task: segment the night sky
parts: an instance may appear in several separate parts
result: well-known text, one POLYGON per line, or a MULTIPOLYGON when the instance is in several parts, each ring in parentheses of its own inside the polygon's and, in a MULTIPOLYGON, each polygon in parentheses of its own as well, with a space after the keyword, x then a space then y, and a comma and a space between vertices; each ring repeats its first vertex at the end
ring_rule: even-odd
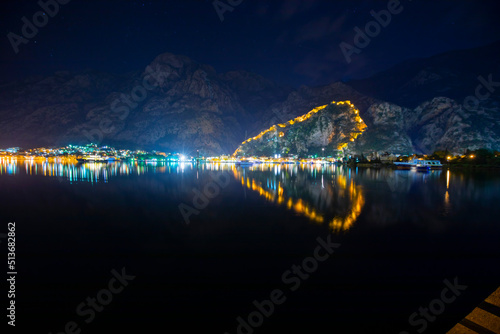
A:
POLYGON ((72 0, 59 8, 59 12, 46 23, 28 43, 19 45, 19 53, 15 53, 7 36, 11 32, 21 36, 22 17, 26 16, 31 23, 34 14, 41 10, 36 1, 3 1, 0 22, 2 36, 0 60, 1 83, 34 75, 47 75, 59 70, 78 71, 88 69, 119 73, 144 69, 157 55, 166 52, 185 55, 203 63, 211 65, 219 72, 241 69, 256 72, 278 82, 295 86, 324 84, 336 81, 365 77, 409 59, 430 56, 452 50, 486 45, 500 39, 500 24, 498 18, 498 1, 445 1, 401 0, 401 12, 393 15, 390 23, 380 31, 360 53, 353 55, 351 63, 347 63, 339 46, 342 41, 353 45, 356 25, 364 30, 365 25, 374 19, 369 12, 387 9, 389 1, 344 1, 296 0, 278 1, 244 0, 231 11, 225 11, 222 23, 211 0, 201 1, 188 0, 168 1, 94 1, 72 0))

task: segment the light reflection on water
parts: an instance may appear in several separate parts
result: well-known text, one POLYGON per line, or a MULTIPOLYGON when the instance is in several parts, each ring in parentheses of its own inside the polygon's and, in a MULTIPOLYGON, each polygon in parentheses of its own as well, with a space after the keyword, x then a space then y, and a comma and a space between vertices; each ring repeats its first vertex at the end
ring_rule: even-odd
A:
POLYGON ((188 169, 193 169, 192 164, 178 163, 163 164, 155 162, 150 163, 126 162, 104 163, 97 163, 93 162, 81 163, 50 161, 37 161, 33 159, 25 159, 21 160, 0 158, 0 175, 6 174, 11 175, 21 174, 28 175, 35 175, 61 178, 73 182, 109 182, 111 178, 119 176, 134 175, 143 175, 149 173, 181 173, 188 169))
MULTIPOLYGON (((214 300, 227 300, 226 296, 235 295, 228 308, 233 308, 239 298, 243 299, 242 309, 250 305, 257 292, 263 296, 273 289, 284 271, 312 254, 311 244, 319 233, 348 231, 342 240, 342 254, 329 265, 322 267, 317 286, 325 288, 300 301, 302 305, 316 305, 313 310, 319 314, 335 314, 337 309, 328 310, 332 298, 323 298, 325 303, 317 305, 319 294, 338 298, 339 304, 357 310, 361 302, 369 302, 364 310, 383 308, 392 314, 403 314, 402 321, 421 304, 435 297, 445 277, 465 277, 467 285, 485 287, 477 293, 479 301, 483 292, 498 283, 498 224, 500 192, 500 174, 480 170, 472 172, 442 170, 424 173, 386 169, 354 168, 331 165, 258 165, 247 169, 228 164, 145 164, 120 162, 109 164, 82 164, 0 159, 0 187, 5 207, 21 217, 25 249, 27 264, 36 282, 46 276, 49 283, 59 276, 63 287, 68 278, 66 274, 70 263, 78 280, 94 282, 110 278, 94 275, 93 268, 103 269, 105 276, 115 261, 124 261, 130 267, 154 277, 151 290, 139 291, 137 295, 159 295, 158 300, 163 301, 191 288, 185 284, 207 279, 206 290, 201 290, 200 300, 206 301, 200 313, 213 305, 214 300), (179 204, 193 205, 193 188, 201 191, 220 173, 225 173, 231 181, 199 214, 190 216, 192 223, 186 226, 178 209, 179 204), (248 289, 249 273, 258 273, 254 282, 271 282, 262 290, 248 289), (227 283, 231 287, 221 299, 220 282, 227 283), (364 281, 370 283, 360 296, 359 287, 364 281), (170 287, 166 292, 158 292, 158 285, 170 287), (52 268, 62 268, 54 274, 52 268), (426 296, 416 299, 424 291, 426 296), (241 280, 241 285, 231 285, 241 280)), ((187 300, 186 310, 192 309, 190 292, 177 295, 178 301, 187 300)), ((338 307, 339 314, 344 315, 344 306, 338 307)), ((297 314, 304 310, 300 305, 297 314)))
POLYGON ((455 215, 461 210, 466 213, 466 205, 485 206, 498 197, 499 181, 498 175, 488 176, 482 172, 471 175, 461 172, 447 171, 434 171, 427 173, 400 170, 352 168, 334 165, 294 164, 262 164, 251 167, 243 168, 230 164, 209 163, 205 164, 179 163, 150 163, 126 162, 102 163, 76 163, 64 161, 43 161, 0 158, 0 176, 22 175, 51 177, 71 184, 84 183, 115 183, 122 177, 135 176, 156 175, 171 175, 173 184, 182 180, 189 181, 180 185, 170 184, 174 190, 185 193, 189 202, 192 192, 192 186, 203 188, 204 184, 210 182, 207 174, 228 172, 245 191, 255 194, 267 201, 304 217, 316 224, 328 226, 332 231, 340 232, 350 229, 363 213, 372 221, 384 226, 401 219, 425 220, 437 228, 444 223, 437 216, 445 217, 455 215), (183 175, 177 179, 175 175, 183 175))
POLYGON ((260 165, 246 169, 233 169, 234 177, 241 182, 241 185, 257 193, 268 201, 280 205, 284 205, 287 209, 304 216, 313 222, 319 224, 327 224, 332 231, 338 232, 348 230, 355 222, 360 214, 365 201, 362 187, 355 184, 354 179, 350 177, 350 169, 331 165, 306 165, 260 165))
POLYGON ((100 182, 108 183, 122 176, 153 174, 189 174, 198 179, 200 173, 221 172, 229 172, 245 188, 255 192, 266 200, 279 206, 283 206, 317 224, 328 224, 333 231, 340 231, 349 229, 359 215, 364 204, 363 189, 355 183, 350 174, 350 170, 332 165, 325 166, 317 165, 259 165, 249 168, 240 168, 232 164, 223 164, 161 163, 157 162, 149 163, 127 162, 101 163, 80 163, 6 159, 1 159, 0 174, 19 175, 34 175, 58 178, 72 183, 81 182, 95 183, 100 182))

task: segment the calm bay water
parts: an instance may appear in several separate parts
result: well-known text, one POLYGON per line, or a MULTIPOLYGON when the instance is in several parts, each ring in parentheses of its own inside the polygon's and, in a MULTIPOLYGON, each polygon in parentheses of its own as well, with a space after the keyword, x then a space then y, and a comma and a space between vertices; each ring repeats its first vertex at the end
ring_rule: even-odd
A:
POLYGON ((500 284, 500 260, 500 172, 433 171, 429 173, 310 165, 263 165, 247 168, 226 164, 77 164, 0 160, 1 222, 15 221, 18 271, 16 302, 19 328, 36 320, 41 332, 62 333, 67 321, 75 321, 83 333, 107 333, 111 325, 125 333, 144 332, 158 324, 167 332, 178 325, 187 333, 238 333, 238 317, 245 319, 258 308, 252 303, 269 299, 271 291, 281 289, 285 300, 252 331, 259 333, 414 333, 422 327, 409 324, 409 316, 440 296, 446 279, 468 286, 435 320, 428 322, 427 333, 443 333, 466 315, 500 284), (112 269, 123 269, 136 278, 91 320, 76 313, 77 306, 108 286, 112 269), (302 265, 304 258, 313 257, 319 238, 340 244, 333 255, 301 274, 284 274, 295 265, 302 265))

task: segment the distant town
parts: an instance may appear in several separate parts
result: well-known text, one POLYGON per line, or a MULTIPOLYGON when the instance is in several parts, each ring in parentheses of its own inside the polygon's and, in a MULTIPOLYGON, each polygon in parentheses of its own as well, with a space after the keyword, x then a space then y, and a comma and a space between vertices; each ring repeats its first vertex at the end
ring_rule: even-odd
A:
POLYGON ((173 154, 157 151, 150 152, 142 150, 114 149, 114 147, 106 146, 100 146, 92 143, 84 146, 76 145, 69 145, 64 147, 50 148, 40 147, 42 148, 22 149, 18 147, 13 147, 4 149, 0 149, 0 157, 15 157, 23 159, 55 159, 72 160, 82 162, 109 162, 125 160, 164 161, 191 161, 194 157, 188 157, 178 153, 173 154))
POLYGON ((300 157, 295 155, 282 156, 278 154, 268 157, 238 157, 234 155, 225 155, 210 157, 202 156, 198 151, 196 156, 192 156, 182 153, 169 153, 157 151, 118 149, 108 146, 100 146, 92 143, 85 145, 71 145, 54 148, 39 148, 23 149, 19 147, 0 148, 0 158, 8 158, 42 160, 56 160, 64 162, 104 162, 127 161, 150 162, 203 162, 234 163, 244 165, 248 165, 264 163, 275 163, 284 164, 288 163, 341 164, 355 165, 361 167, 402 166, 409 166, 400 163, 415 163, 420 160, 425 161, 434 161, 446 166, 471 166, 500 167, 500 152, 483 149, 465 152, 459 155, 453 155, 446 151, 438 151, 430 155, 405 155, 389 153, 372 153, 368 155, 350 155, 346 153, 333 156, 312 155, 300 157))

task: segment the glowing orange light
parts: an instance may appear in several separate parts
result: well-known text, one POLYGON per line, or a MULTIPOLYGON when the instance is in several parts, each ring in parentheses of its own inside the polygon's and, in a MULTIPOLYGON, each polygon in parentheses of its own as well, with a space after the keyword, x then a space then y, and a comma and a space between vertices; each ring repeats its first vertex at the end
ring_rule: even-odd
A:
MULTIPOLYGON (((241 145, 245 144, 253 140, 257 140, 261 138, 267 133, 271 131, 276 131, 277 127, 284 128, 288 125, 292 125, 298 122, 302 122, 310 118, 314 114, 326 108, 329 105, 326 105, 315 108, 304 115, 298 117, 285 123, 274 125, 270 128, 262 132, 256 136, 248 139, 244 141, 241 145)), ((365 130, 366 126, 363 121, 359 115, 359 110, 348 100, 346 101, 341 101, 337 102, 333 100, 331 104, 342 105, 346 104, 350 106, 354 111, 355 115, 355 119, 360 125, 360 130, 361 132, 353 134, 353 138, 350 139, 353 141, 365 130)), ((346 144, 341 144, 337 147, 340 150, 348 146, 346 144)), ((233 154, 235 157, 241 150, 239 147, 233 154)), ((282 137, 282 132, 280 132, 280 137, 282 137)))

